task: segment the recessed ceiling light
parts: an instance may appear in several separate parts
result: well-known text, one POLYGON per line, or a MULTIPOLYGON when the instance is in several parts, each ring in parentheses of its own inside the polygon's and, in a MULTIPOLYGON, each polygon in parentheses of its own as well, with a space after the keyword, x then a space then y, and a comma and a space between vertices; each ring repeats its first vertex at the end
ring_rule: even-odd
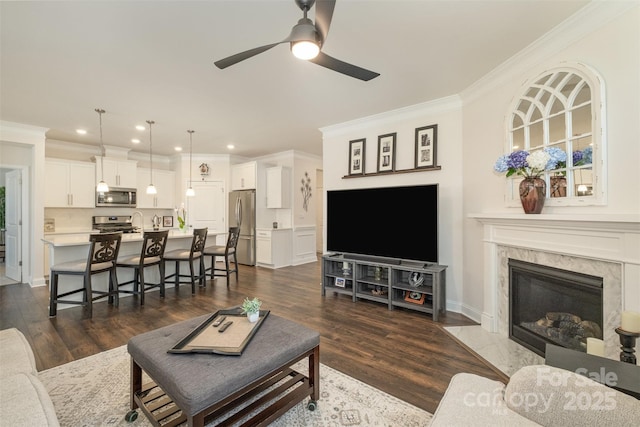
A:
POLYGON ((87 133, 87 131, 83 129, 76 129, 76 133, 82 135, 88 134, 87 133))
POLYGON ((130 140, 132 141, 131 142, 135 144, 136 144, 140 143, 140 139, 134 138, 130 140))
POLYGON ((232 144, 228 144, 227 147, 227 148, 231 150, 235 148, 236 147, 232 144))
POLYGON ((182 151, 182 147, 178 146, 177 146, 173 149, 176 149, 174 150, 178 152, 182 151))
POLYGON ((145 126, 141 125, 136 125, 136 127, 135 128, 140 131, 144 131, 146 129, 145 126))

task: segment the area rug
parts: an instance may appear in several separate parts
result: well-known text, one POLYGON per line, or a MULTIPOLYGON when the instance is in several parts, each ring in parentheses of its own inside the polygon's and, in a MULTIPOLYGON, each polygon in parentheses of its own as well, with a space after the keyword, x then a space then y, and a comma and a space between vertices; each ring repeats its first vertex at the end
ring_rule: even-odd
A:
MULTIPOLYGON (((62 426, 134 426, 152 426, 140 410, 136 421, 129 423, 123 418, 129 410, 129 397, 130 359, 125 346, 40 372, 40 377, 50 395, 62 426)), ((307 410, 308 398, 298 404, 271 425, 284 427, 297 426, 429 426, 431 414, 331 368, 321 363, 320 368, 320 387, 321 395, 316 411, 307 410)), ((295 367, 306 374, 303 362, 295 367)))

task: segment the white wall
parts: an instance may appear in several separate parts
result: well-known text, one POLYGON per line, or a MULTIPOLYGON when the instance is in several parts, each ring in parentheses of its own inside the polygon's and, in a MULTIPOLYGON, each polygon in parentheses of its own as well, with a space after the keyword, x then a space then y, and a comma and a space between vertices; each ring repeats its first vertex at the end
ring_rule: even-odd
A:
POLYGON ((463 100, 463 157, 464 243, 463 312, 478 321, 483 308, 482 281, 484 273, 482 225, 476 220, 466 218, 468 214, 495 212, 521 213, 520 208, 508 208, 504 201, 505 177, 494 173, 492 168, 498 156, 506 152, 506 116, 512 98, 520 93, 522 82, 566 61, 583 63, 593 68, 602 76, 606 90, 606 124, 608 184, 608 203, 604 206, 564 207, 545 207, 542 214, 640 214, 640 93, 640 10, 638 6, 612 18, 616 13, 615 7, 602 2, 588 7, 586 11, 571 18, 562 28, 558 28, 541 40, 462 94, 463 100))
MULTIPOLYGON (((324 199, 326 205, 326 191, 350 188, 390 187, 408 185, 439 184, 439 263, 447 266, 447 309, 460 312, 459 302, 462 298, 462 192, 462 110, 459 98, 454 96, 341 124, 323 128, 324 199), (365 155, 365 173, 371 173, 377 171, 377 144, 379 135, 396 132, 396 170, 414 169, 415 128, 438 124, 437 162, 441 170, 342 179, 348 174, 349 140, 366 138, 365 155)), ((408 224, 387 224, 388 228, 371 231, 381 233, 394 232, 408 224)), ((326 241, 326 229, 323 235, 326 241)), ((407 242, 414 245, 419 242, 407 242)))

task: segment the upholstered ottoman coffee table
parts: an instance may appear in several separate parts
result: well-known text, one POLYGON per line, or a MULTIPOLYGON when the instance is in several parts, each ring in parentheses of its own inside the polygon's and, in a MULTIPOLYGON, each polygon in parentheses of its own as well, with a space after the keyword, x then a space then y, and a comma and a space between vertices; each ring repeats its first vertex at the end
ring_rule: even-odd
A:
POLYGON ((308 409, 313 410, 319 397, 319 333, 289 320, 270 314, 262 323, 240 356, 212 354, 171 354, 167 352, 212 315, 207 315, 188 320, 139 335, 130 339, 127 346, 131 359, 131 409, 140 408, 155 425, 177 425, 186 421, 189 426, 203 426, 214 419, 217 425, 232 425, 242 420, 242 425, 267 425, 309 396, 308 409), (308 357, 309 373, 304 375, 293 370, 290 366, 308 357), (142 385, 142 370, 150 377, 151 383, 142 385), (251 419, 245 420, 250 413, 251 419))

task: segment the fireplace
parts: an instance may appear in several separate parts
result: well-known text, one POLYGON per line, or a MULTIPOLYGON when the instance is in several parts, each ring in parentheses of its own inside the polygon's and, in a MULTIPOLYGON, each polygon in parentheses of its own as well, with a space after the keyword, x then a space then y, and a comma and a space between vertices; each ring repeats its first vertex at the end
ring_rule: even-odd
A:
POLYGON ((544 357, 546 342, 585 352, 587 337, 603 338, 603 278, 514 259, 508 259, 509 283, 509 337, 515 341, 544 357))

